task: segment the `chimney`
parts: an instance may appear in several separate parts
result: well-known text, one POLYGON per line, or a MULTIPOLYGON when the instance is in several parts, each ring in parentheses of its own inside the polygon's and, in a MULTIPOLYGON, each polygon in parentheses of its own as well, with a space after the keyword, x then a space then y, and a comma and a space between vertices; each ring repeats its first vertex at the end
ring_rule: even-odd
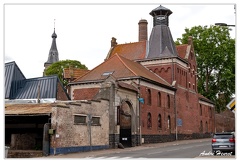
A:
POLYGON ((188 45, 192 45, 193 43, 192 36, 189 36, 188 39, 188 45))
POLYGON ((139 26, 139 41, 149 40, 148 39, 147 28, 147 24, 148 24, 147 20, 143 19, 141 19, 138 24, 139 26))
POLYGON ((117 45, 116 38, 112 37, 111 43, 111 47, 115 47, 113 46, 117 45))

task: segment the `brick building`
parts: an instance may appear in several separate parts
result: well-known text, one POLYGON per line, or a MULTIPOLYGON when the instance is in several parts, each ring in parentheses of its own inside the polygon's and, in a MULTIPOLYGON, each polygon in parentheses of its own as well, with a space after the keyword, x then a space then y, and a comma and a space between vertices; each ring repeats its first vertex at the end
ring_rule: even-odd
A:
POLYGON ((99 65, 81 77, 70 83, 69 83, 71 100, 79 100, 104 98, 109 100, 109 139, 110 147, 115 148, 119 142, 127 146, 135 146, 144 143, 152 143, 170 141, 178 139, 185 139, 209 137, 211 132, 214 132, 214 104, 209 100, 198 93, 197 88, 197 65, 191 36, 189 39, 188 44, 176 46, 172 38, 171 32, 168 26, 169 17, 172 13, 172 11, 160 5, 149 13, 153 18, 154 25, 149 40, 147 37, 147 21, 143 19, 139 21, 139 42, 120 44, 116 43, 116 38, 113 37, 111 41, 111 47, 104 62, 99 65))

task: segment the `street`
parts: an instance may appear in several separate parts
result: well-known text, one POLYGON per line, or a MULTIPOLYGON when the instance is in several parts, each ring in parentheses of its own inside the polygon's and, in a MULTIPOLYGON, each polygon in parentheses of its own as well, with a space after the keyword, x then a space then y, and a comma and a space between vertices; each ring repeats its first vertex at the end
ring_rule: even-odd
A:
POLYGON ((144 144, 141 146, 122 149, 112 149, 97 151, 74 153, 63 155, 49 156, 45 158, 74 158, 97 159, 138 159, 155 158, 153 159, 160 158, 230 158, 234 159, 236 157, 233 155, 217 156, 213 156, 211 150, 211 139, 199 139, 195 140, 184 140, 171 142, 152 144, 144 144))

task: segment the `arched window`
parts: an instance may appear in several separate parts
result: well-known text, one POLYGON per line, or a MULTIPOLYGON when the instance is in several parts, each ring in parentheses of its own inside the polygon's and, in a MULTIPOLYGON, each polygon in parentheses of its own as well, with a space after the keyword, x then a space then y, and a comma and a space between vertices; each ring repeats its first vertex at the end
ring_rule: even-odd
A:
POLYGON ((212 117, 212 109, 213 108, 209 107, 209 115, 211 119, 212 117))
POLYGON ((161 94, 162 93, 158 92, 157 102, 157 106, 161 107, 161 94))
POLYGON ((203 125, 201 120, 200 122, 200 133, 204 132, 203 131, 203 125))
POLYGON ((168 117, 167 124, 167 128, 170 129, 171 129, 171 120, 169 115, 168 117))
POLYGON ((151 105, 151 90, 149 89, 147 89, 147 104, 150 105, 151 105))
POLYGON ((158 117, 158 129, 162 129, 162 123, 161 114, 159 114, 158 117))
POLYGON ((151 113, 148 113, 147 118, 147 127, 150 128, 152 127, 152 122, 151 113))
POLYGON ((206 127, 205 126, 206 129, 206 133, 208 133, 208 123, 207 120, 205 125, 206 127))
POLYGON ((170 108, 170 97, 171 96, 167 95, 167 108, 170 108))
POLYGON ((200 103, 200 116, 202 116, 202 105, 200 103))

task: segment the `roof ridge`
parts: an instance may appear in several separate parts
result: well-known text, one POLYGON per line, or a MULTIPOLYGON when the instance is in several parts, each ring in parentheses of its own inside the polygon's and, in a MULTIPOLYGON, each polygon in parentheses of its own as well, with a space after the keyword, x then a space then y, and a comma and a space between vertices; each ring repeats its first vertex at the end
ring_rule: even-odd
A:
POLYGON ((146 42, 148 40, 142 40, 144 41, 139 41, 126 43, 118 44, 115 46, 121 45, 132 44, 142 42, 146 42))
MULTIPOLYGON (((123 58, 127 60, 128 60, 128 59, 124 57, 119 55, 116 53, 115 55, 117 56, 127 69, 129 69, 135 76, 139 76, 128 66, 127 65, 122 59, 123 58)), ((131 61, 130 59, 129 61, 131 61)), ((133 61, 132 60, 132 62, 133 62, 133 61)))
POLYGON ((78 78, 77 78, 70 83, 75 82, 76 82, 80 80, 80 79, 84 77, 99 67, 113 58, 115 55, 113 55, 113 56, 103 62, 95 67, 91 70, 90 70, 83 75, 78 78))

